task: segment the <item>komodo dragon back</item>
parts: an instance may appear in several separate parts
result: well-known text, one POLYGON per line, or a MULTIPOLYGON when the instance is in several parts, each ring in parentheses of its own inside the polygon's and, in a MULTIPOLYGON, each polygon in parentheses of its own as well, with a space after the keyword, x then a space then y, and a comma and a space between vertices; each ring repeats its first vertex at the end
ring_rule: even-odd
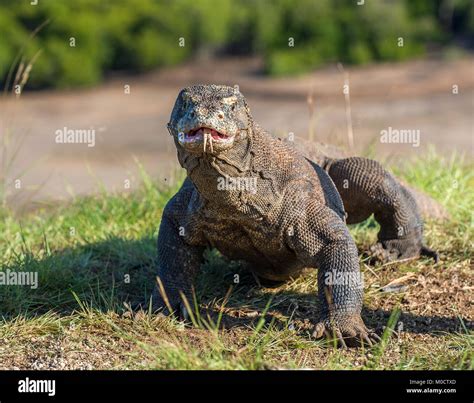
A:
MULTIPOLYGON (((332 161, 350 157, 352 155, 340 147, 334 145, 311 141, 298 137, 292 141, 285 139, 283 140, 295 148, 308 159, 316 163, 327 170, 332 161)), ((396 177, 399 183, 405 187, 413 196, 415 199, 421 214, 425 220, 431 219, 441 221, 449 219, 449 214, 445 207, 424 192, 409 185, 404 181, 396 177)))

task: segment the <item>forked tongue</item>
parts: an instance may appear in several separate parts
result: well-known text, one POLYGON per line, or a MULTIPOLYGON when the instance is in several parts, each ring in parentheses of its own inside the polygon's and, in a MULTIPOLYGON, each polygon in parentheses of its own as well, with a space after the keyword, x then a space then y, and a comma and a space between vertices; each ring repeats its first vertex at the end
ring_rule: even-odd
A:
POLYGON ((203 137, 203 145, 204 153, 206 152, 207 144, 208 140, 209 142, 210 151, 213 152, 213 145, 212 130, 207 128, 201 128, 198 133, 202 131, 203 137))

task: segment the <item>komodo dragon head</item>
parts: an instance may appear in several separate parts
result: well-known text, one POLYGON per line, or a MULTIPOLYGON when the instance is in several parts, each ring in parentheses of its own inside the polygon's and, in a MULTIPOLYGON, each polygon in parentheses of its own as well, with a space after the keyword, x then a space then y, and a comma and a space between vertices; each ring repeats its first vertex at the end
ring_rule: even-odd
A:
POLYGON ((252 119, 246 101, 237 86, 233 87, 222 85, 195 85, 184 89, 180 92, 175 103, 167 129, 174 138, 178 150, 197 155, 207 156, 215 156, 231 148, 237 143, 247 137, 252 125, 252 119))

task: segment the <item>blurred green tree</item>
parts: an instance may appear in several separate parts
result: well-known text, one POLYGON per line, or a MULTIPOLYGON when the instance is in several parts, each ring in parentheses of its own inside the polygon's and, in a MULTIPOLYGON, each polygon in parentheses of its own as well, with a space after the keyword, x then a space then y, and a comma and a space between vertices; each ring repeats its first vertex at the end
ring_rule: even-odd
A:
POLYGON ((264 57, 266 72, 270 74, 298 74, 330 62, 362 64, 374 61, 399 60, 422 55, 430 44, 443 46, 455 41, 471 46, 474 33, 474 3, 470 0, 387 0, 367 1, 359 7, 356 0, 169 0, 42 0, 32 6, 30 0, 0 0, 0 77, 4 83, 9 70, 22 48, 24 60, 30 60, 40 48, 43 52, 35 64, 29 83, 30 87, 69 87, 93 85, 101 81, 108 72, 116 70, 140 72, 167 65, 174 65, 200 52, 242 54, 258 54, 264 57), (29 34, 47 20, 48 24, 34 37, 29 34))

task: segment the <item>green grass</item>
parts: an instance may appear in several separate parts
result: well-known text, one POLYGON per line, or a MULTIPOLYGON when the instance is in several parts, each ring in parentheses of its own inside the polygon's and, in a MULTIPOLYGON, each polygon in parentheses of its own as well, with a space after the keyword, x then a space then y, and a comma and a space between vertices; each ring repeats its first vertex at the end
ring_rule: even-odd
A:
MULTIPOLYGON (((441 262, 435 265, 428 259, 390 265, 368 266, 361 257, 361 267, 365 276, 365 305, 363 316, 368 325, 383 333, 383 342, 371 348, 340 350, 323 341, 312 340, 309 336, 316 313, 316 275, 312 273, 277 288, 260 287, 238 263, 227 261, 214 251, 209 250, 195 289, 200 309, 194 315, 195 326, 185 326, 174 319, 133 311, 130 307, 147 299, 154 285, 156 237, 162 210, 177 187, 159 188, 143 173, 143 187, 138 192, 121 194, 100 194, 18 217, 7 211, 1 212, 0 231, 2 238, 0 246, 1 266, 3 270, 39 272, 39 288, 33 289, 23 286, 0 286, 0 368, 39 368, 250 369, 283 368, 360 369, 426 369, 473 368, 474 337, 472 332, 473 314, 470 302, 473 288, 471 267, 473 231, 474 191, 473 165, 457 157, 447 161, 433 153, 394 170, 410 184, 426 191, 445 205, 452 217, 445 223, 427 221, 426 242, 441 253, 441 262), (382 294, 379 287, 410 272, 414 273, 407 292, 400 294, 382 294), (239 275, 239 283, 234 282, 235 274, 239 275)), ((350 229, 362 250, 376 239, 377 226, 373 219, 350 229)))

